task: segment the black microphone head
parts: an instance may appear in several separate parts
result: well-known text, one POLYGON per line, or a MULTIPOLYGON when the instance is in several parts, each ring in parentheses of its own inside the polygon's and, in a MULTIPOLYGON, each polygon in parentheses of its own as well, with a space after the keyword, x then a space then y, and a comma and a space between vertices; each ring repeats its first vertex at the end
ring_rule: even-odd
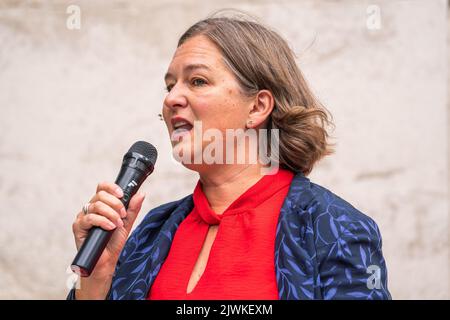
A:
POLYGON ((140 154, 145 157, 149 159, 153 167, 156 162, 157 158, 157 151, 155 147, 151 144, 147 142, 143 141, 136 141, 130 148, 128 152, 132 154, 132 152, 140 154))

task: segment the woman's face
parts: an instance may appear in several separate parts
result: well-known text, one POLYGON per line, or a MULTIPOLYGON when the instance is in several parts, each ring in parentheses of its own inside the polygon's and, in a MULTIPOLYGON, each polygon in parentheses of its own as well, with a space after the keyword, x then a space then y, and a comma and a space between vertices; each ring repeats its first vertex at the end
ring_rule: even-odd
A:
MULTIPOLYGON (((252 99, 242 95, 239 84, 234 76, 224 64, 220 50, 209 40, 203 36, 194 36, 178 47, 169 66, 165 79, 168 92, 164 100, 163 109, 163 116, 174 148, 186 150, 190 150, 190 156, 193 157, 194 149, 194 138, 193 129, 194 121, 200 121, 202 128, 201 136, 207 129, 217 129, 225 136, 225 129, 244 129, 252 106, 252 99), (189 125, 183 125, 183 120, 187 121, 189 125)), ((203 150, 212 141, 202 139, 201 145, 203 150)), ((195 168, 184 163, 188 167, 195 168)))

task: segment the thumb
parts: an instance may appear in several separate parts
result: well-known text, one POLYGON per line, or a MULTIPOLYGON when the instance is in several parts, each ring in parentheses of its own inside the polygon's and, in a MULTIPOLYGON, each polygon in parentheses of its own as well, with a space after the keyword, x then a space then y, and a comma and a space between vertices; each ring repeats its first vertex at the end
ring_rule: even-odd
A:
POLYGON ((145 194, 141 192, 137 192, 131 199, 128 206, 127 215, 125 219, 123 220, 124 224, 124 228, 129 232, 140 211, 142 205, 145 198, 145 194))

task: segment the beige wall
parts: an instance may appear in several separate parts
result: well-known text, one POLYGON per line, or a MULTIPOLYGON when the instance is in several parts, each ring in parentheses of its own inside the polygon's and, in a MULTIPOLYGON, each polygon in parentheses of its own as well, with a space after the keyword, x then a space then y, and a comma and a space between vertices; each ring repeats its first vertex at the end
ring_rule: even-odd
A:
POLYGON ((391 293, 395 299, 429 298, 449 298, 448 102, 447 2, 442 0, 373 1, 381 10, 381 29, 368 30, 373 13, 367 13, 369 1, 222 1, 198 5, 193 1, 1 1, 0 6, 0 210, 0 298, 64 298, 69 273, 65 272, 75 253, 71 225, 75 215, 94 192, 97 181, 114 180, 124 153, 134 141, 141 139, 151 142, 158 148, 159 157, 155 171, 142 188, 148 194, 141 215, 157 205, 191 193, 197 177, 171 160, 169 142, 164 125, 158 119, 164 93, 162 79, 180 34, 190 25, 218 8, 233 7, 250 11, 284 35, 298 54, 298 62, 312 87, 334 116, 337 128, 334 134, 337 145, 337 154, 322 160, 310 176, 311 180, 330 189, 376 220, 382 232, 391 293), (81 10, 81 29, 69 30, 66 25, 68 3, 78 5, 81 10))

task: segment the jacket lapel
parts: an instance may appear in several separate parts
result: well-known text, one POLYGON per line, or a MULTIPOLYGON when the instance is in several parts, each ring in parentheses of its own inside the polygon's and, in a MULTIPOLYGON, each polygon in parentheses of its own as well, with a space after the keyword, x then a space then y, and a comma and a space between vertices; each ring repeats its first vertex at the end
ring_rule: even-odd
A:
POLYGON ((312 211, 308 210, 314 198, 310 188, 310 181, 301 173, 297 173, 292 182, 287 196, 284 202, 281 210, 277 227, 275 245, 275 264, 276 276, 279 294, 279 298, 283 300, 316 299, 321 296, 320 289, 320 279, 317 266, 313 227, 311 216, 312 211))
POLYGON ((129 238, 122 252, 117 265, 110 292, 109 298, 114 300, 118 299, 133 300, 146 299, 148 292, 162 265, 168 254, 175 233, 179 225, 191 211, 193 207, 192 195, 190 195, 178 201, 163 205, 152 210, 144 219, 129 238))

